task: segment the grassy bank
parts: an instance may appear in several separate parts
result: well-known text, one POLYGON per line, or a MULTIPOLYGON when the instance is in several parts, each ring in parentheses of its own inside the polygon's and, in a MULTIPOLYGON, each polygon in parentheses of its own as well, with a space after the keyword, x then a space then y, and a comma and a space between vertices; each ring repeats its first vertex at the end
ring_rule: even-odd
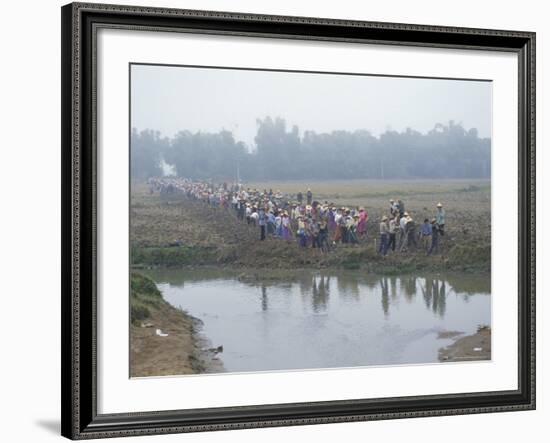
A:
POLYGON ((132 377, 172 375, 201 373, 207 371, 207 362, 203 357, 199 340, 197 333, 198 321, 184 312, 173 307, 164 301, 161 294, 152 280, 138 273, 132 272, 131 277, 130 310, 131 329, 130 334, 130 372, 132 377), (167 336, 157 335, 157 329, 167 336))

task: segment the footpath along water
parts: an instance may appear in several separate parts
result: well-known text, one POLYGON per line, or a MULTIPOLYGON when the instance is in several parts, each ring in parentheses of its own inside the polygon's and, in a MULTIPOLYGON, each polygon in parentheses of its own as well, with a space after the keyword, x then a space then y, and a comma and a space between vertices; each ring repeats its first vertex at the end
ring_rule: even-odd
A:
POLYGON ((229 271, 209 271, 156 270, 146 272, 156 282, 165 299, 174 306, 183 309, 204 323, 201 332, 214 347, 223 346, 223 352, 218 355, 226 372, 233 372, 326 368, 438 362, 438 350, 452 343, 453 333, 474 334, 480 325, 491 325, 490 277, 486 276, 459 275, 445 276, 378 276, 349 271, 327 273, 306 271, 298 272, 287 282, 281 282, 260 271, 252 278, 229 271))

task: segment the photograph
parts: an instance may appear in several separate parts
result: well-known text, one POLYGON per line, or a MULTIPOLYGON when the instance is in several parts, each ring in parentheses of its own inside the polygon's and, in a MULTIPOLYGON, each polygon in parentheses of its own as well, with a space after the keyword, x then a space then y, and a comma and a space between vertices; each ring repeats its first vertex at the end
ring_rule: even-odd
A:
MULTIPOLYGON (((313 425, 364 421, 374 439, 412 418, 432 417, 442 428, 433 435, 445 435, 446 415, 466 424, 467 416, 483 414, 478 427, 460 427, 491 439, 493 413, 535 410, 537 406, 536 257, 536 115, 536 26, 513 22, 516 16, 532 17, 515 9, 508 21, 488 7, 480 17, 469 15, 451 22, 424 8, 418 16, 376 16, 371 8, 347 19, 339 4, 324 12, 316 2, 308 15, 298 8, 209 10, 161 6, 73 3, 61 7, 61 232, 61 435, 74 440, 282 427, 321 428, 313 425)), ((20 184, 22 170, 12 163, 20 184)))
POLYGON ((493 81, 476 79, 374 75, 369 73, 303 71, 141 63, 129 63, 129 157, 130 179, 129 236, 129 374, 131 378, 271 371, 298 371, 398 365, 447 365, 491 361, 492 322, 491 263, 493 81))

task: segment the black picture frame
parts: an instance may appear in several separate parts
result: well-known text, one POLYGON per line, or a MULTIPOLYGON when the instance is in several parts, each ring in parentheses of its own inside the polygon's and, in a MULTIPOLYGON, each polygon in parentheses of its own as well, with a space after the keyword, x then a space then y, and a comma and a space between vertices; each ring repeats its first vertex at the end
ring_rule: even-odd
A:
POLYGON ((62 87, 62 276, 62 435, 72 439, 95 438, 275 426, 279 426, 522 410, 535 409, 535 33, 510 31, 278 16, 96 4, 71 3, 61 9, 62 87), (97 179, 95 121, 95 31, 100 28, 145 29, 149 31, 200 32, 248 36, 466 49, 512 52, 518 56, 519 126, 519 205, 518 298, 519 318, 518 339, 519 347, 518 390, 508 391, 301 403, 111 414, 97 414, 96 332, 96 187, 97 179))

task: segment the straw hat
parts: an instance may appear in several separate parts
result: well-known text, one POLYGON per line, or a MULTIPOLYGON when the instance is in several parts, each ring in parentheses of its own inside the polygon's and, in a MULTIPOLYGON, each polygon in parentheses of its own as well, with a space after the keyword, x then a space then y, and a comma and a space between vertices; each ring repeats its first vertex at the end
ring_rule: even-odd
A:
POLYGON ((409 215, 408 212, 404 212, 403 216, 404 215, 406 217, 410 216, 409 215))
POLYGON ((441 202, 439 202, 436 206, 439 208, 443 206, 441 202))
POLYGON ((388 220, 387 216, 383 216, 382 219, 383 222, 388 220))

